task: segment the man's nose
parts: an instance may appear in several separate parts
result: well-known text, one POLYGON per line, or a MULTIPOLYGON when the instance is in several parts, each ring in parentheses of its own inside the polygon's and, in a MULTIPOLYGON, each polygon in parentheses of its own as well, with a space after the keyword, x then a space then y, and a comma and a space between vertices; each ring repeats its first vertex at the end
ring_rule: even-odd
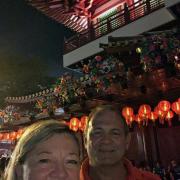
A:
POLYGON ((110 143, 111 141, 111 136, 108 134, 104 134, 102 139, 103 143, 110 143))

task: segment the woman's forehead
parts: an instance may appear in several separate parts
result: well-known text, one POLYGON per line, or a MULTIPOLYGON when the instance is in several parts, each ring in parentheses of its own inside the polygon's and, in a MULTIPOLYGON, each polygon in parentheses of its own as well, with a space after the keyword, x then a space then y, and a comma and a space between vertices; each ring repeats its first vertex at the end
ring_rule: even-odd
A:
POLYGON ((60 149, 65 148, 69 148, 77 150, 78 148, 78 146, 74 138, 71 134, 63 133, 58 133, 54 134, 45 140, 40 142, 36 145, 34 149, 36 149, 36 151, 49 150, 53 150, 53 148, 60 149))

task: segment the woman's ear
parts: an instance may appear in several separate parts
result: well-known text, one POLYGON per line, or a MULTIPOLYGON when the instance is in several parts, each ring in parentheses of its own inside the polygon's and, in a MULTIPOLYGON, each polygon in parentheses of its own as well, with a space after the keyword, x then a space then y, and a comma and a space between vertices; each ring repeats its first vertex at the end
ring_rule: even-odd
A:
POLYGON ((18 180, 23 180, 23 166, 21 165, 17 165, 15 169, 15 173, 17 177, 18 180))

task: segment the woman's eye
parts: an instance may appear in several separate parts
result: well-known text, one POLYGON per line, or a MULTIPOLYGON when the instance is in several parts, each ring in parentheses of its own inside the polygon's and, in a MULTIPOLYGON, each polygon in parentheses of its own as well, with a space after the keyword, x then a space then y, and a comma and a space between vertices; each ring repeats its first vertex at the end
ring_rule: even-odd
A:
POLYGON ((75 160, 68 160, 67 163, 70 164, 76 165, 79 164, 79 161, 75 160))
POLYGON ((40 159, 39 162, 42 163, 47 163, 51 160, 47 159, 40 159))

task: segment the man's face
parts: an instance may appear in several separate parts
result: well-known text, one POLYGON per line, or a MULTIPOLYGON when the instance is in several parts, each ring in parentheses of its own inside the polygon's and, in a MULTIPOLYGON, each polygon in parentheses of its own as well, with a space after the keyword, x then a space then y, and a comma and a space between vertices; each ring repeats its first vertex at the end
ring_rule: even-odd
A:
POLYGON ((104 111, 99 114, 95 117, 93 121, 89 122, 89 125, 85 139, 85 144, 88 154, 90 162, 90 164, 94 166, 105 165, 113 165, 118 163, 121 162, 123 156, 124 156, 126 148, 128 147, 129 141, 130 140, 129 135, 126 136, 124 131, 124 127, 122 123, 121 122, 120 118, 115 112, 109 111, 104 111))

